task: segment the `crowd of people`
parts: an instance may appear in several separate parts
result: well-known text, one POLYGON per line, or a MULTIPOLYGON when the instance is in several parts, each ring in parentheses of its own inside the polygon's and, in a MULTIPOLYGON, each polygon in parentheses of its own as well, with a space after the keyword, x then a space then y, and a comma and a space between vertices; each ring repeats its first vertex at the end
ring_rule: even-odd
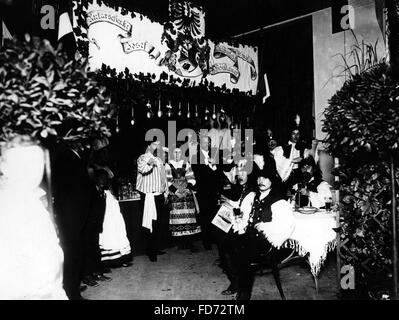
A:
POLYGON ((212 250, 214 244, 219 252, 219 264, 230 281, 229 286, 220 293, 225 295, 236 294, 239 300, 249 299, 251 295, 254 273, 250 266, 262 253, 271 250, 271 243, 264 238, 266 232, 280 245, 288 238, 293 229, 293 211, 296 206, 322 208, 332 199, 331 186, 323 179, 318 163, 317 140, 313 141, 312 146, 307 148, 301 139, 299 128, 293 127, 288 143, 279 146, 269 130, 265 133, 266 143, 254 143, 253 153, 247 154, 243 153, 241 158, 233 158, 231 153, 224 151, 232 149, 232 136, 229 143, 222 143, 226 136, 226 130, 218 130, 214 127, 205 134, 200 134, 198 138, 197 150, 188 147, 186 157, 182 158, 182 149, 175 145, 166 162, 162 161, 165 157, 165 149, 156 139, 148 142, 145 152, 138 160, 137 190, 141 193, 143 213, 143 226, 148 231, 147 251, 150 261, 157 262, 157 254, 165 254, 159 248, 162 233, 160 221, 165 214, 169 220, 169 231, 176 240, 179 247, 185 246, 193 252, 199 251, 194 245, 193 236, 200 234, 204 250, 212 250))
POLYGON ((13 138, 2 146, 0 162, 0 210, 1 228, 0 237, 1 249, 8 257, 7 261, 1 261, 6 270, 2 273, 0 284, 0 296, 4 299, 83 299, 81 293, 89 286, 98 286, 100 281, 108 281, 112 279, 104 274, 111 273, 111 268, 127 267, 131 265, 132 256, 130 244, 126 234, 126 227, 117 201, 112 192, 113 173, 105 164, 101 155, 105 150, 98 138, 94 140, 90 149, 79 142, 66 142, 58 143, 51 153, 51 157, 39 143, 28 136, 21 135, 13 138))
MULTIPOLYGON (((269 129, 265 133, 265 141, 255 141, 252 153, 242 153, 240 157, 231 157, 234 141, 227 128, 214 128, 198 137, 198 144, 190 145, 185 155, 179 144, 169 151, 155 139, 147 142, 144 153, 137 159, 137 174, 136 189, 140 194, 140 208, 142 227, 148 257, 151 263, 158 262, 158 256, 166 253, 163 246, 165 234, 171 236, 178 247, 195 253, 200 250, 195 245, 196 239, 201 239, 204 250, 218 249, 219 263, 230 283, 220 294, 236 296, 238 300, 250 299, 255 272, 249 265, 273 247, 265 234, 273 238, 273 243, 283 243, 293 230, 293 207, 298 206, 324 207, 331 197, 331 186, 323 179, 317 161, 317 141, 309 148, 302 142, 299 128, 293 128, 288 142, 279 146, 269 129), (166 221, 167 230, 163 230, 166 221)), ((112 187, 114 174, 109 165, 108 140, 94 138, 89 149, 77 141, 58 143, 51 153, 46 173, 51 172, 51 176, 45 175, 45 150, 28 136, 18 136, 2 147, 0 166, 1 243, 5 244, 2 259, 19 251, 19 256, 10 263, 4 263, 12 274, 23 274, 23 277, 2 277, 0 285, 1 297, 16 298, 83 299, 81 293, 88 286, 97 286, 102 281, 109 281, 112 268, 132 266, 133 252, 126 231, 126 225, 112 187), (40 268, 40 274, 31 274, 40 268)))

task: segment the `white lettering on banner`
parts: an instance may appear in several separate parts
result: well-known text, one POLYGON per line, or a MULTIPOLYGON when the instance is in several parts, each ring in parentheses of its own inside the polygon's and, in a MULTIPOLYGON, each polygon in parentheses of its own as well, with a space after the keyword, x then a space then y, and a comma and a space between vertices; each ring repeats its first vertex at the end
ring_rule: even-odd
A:
POLYGON ((240 75, 240 73, 237 66, 233 66, 229 65, 226 63, 216 63, 212 65, 211 64, 209 72, 211 75, 215 75, 221 73, 229 73, 230 75, 230 79, 232 83, 237 83, 239 79, 240 75))
POLYGON ((229 66, 227 63, 216 63, 210 66, 210 74, 213 75, 220 73, 230 73, 230 81, 235 84, 238 82, 240 75, 238 64, 238 58, 243 60, 250 64, 251 80, 255 81, 257 78, 257 74, 255 64, 252 58, 247 54, 245 54, 236 48, 229 47, 224 44, 215 44, 213 55, 215 59, 220 59, 226 57, 230 59, 234 64, 229 66))
POLYGON ((147 41, 136 41, 130 38, 126 38, 120 35, 119 34, 119 38, 121 42, 124 53, 128 54, 133 52, 136 51, 144 51, 148 53, 150 57, 150 58, 155 59, 155 60, 159 58, 161 54, 152 44, 147 41))

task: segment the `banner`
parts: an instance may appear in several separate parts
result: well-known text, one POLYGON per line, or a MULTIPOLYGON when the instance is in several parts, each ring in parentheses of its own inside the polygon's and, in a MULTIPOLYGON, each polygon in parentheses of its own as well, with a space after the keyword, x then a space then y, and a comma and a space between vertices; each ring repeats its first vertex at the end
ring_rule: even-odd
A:
MULTIPOLYGON (((137 13, 132 14, 124 9, 115 10, 103 4, 99 5, 95 0, 83 8, 87 27, 79 24, 79 19, 74 16, 74 25, 81 29, 76 37, 89 42, 89 65, 92 70, 100 69, 104 63, 118 73, 123 72, 127 69, 133 74, 143 73, 155 75, 154 81, 158 81, 162 73, 166 73, 182 80, 188 79, 191 85, 197 85, 205 79, 219 87, 225 86, 229 89, 237 89, 241 91, 256 94, 258 79, 258 58, 257 49, 247 46, 234 47, 225 43, 215 44, 205 38, 205 14, 202 7, 194 5, 187 1, 170 0, 169 8, 170 14, 170 22, 163 25, 152 21, 146 17, 137 13)), ((75 6, 80 2, 75 0, 75 6)))
POLYGON ((208 80, 214 82, 215 85, 220 86, 226 85, 227 88, 231 89, 238 88, 242 91, 247 92, 251 90, 252 94, 256 94, 258 82, 258 56, 257 49, 252 47, 239 45, 238 47, 234 47, 225 43, 221 43, 215 44, 210 41, 211 55, 210 53, 209 71, 208 80))
POLYGON ((169 17, 170 23, 166 24, 163 37, 169 49, 166 54, 163 65, 167 66, 169 71, 173 72, 182 77, 187 78, 200 78, 208 72, 209 50, 208 40, 205 37, 205 14, 202 7, 192 4, 188 1, 174 0, 170 0, 169 5, 169 17))

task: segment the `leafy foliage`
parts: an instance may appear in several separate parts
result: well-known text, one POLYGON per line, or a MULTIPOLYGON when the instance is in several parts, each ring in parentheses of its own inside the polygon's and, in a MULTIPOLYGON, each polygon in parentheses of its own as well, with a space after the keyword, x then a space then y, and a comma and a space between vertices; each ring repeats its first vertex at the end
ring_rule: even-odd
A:
POLYGON ((47 40, 32 39, 27 35, 24 41, 13 40, 7 43, 0 52, 0 140, 4 140, 16 134, 27 134, 39 139, 43 139, 52 136, 66 140, 83 140, 95 135, 111 135, 108 125, 113 115, 112 107, 104 87, 98 85, 88 70, 86 61, 82 59, 69 60, 65 53, 60 48, 54 49, 47 40))
MULTIPOLYGON (((346 246, 340 251, 343 256, 343 263, 354 265, 357 275, 358 287, 367 288, 388 279, 391 275, 392 262, 391 215, 390 157, 396 154, 399 141, 399 83, 392 78, 388 64, 380 63, 369 69, 359 74, 354 74, 330 100, 325 112, 325 119, 322 130, 327 133, 326 141, 331 154, 340 159, 340 166, 334 173, 340 177, 342 239, 346 246)), ((396 171, 396 180, 399 181, 399 171, 396 171)))
POLYGON ((393 80, 389 74, 389 66, 384 63, 376 65, 372 70, 354 76, 352 80, 347 81, 343 86, 330 100, 329 105, 324 112, 325 118, 323 129, 328 135, 329 150, 337 157, 346 157, 355 152, 365 150, 378 153, 398 149, 399 139, 399 86, 397 82, 393 80))

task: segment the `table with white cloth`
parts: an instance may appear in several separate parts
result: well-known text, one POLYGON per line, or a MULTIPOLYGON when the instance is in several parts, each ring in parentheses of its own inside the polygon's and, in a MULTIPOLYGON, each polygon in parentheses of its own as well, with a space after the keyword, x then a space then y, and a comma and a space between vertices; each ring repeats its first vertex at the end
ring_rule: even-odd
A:
POLYGON ((318 291, 318 276, 323 265, 326 260, 328 253, 332 251, 336 248, 337 240, 337 234, 334 230, 338 225, 338 213, 334 212, 327 212, 324 210, 318 210, 317 212, 310 214, 304 214, 294 210, 293 216, 294 214, 295 227, 290 237, 282 244, 280 248, 289 248, 293 250, 291 256, 284 260, 281 267, 290 263, 289 261, 298 257, 305 258, 309 266, 315 282, 316 292, 318 291), (293 256, 295 252, 298 256, 297 257, 293 256))

